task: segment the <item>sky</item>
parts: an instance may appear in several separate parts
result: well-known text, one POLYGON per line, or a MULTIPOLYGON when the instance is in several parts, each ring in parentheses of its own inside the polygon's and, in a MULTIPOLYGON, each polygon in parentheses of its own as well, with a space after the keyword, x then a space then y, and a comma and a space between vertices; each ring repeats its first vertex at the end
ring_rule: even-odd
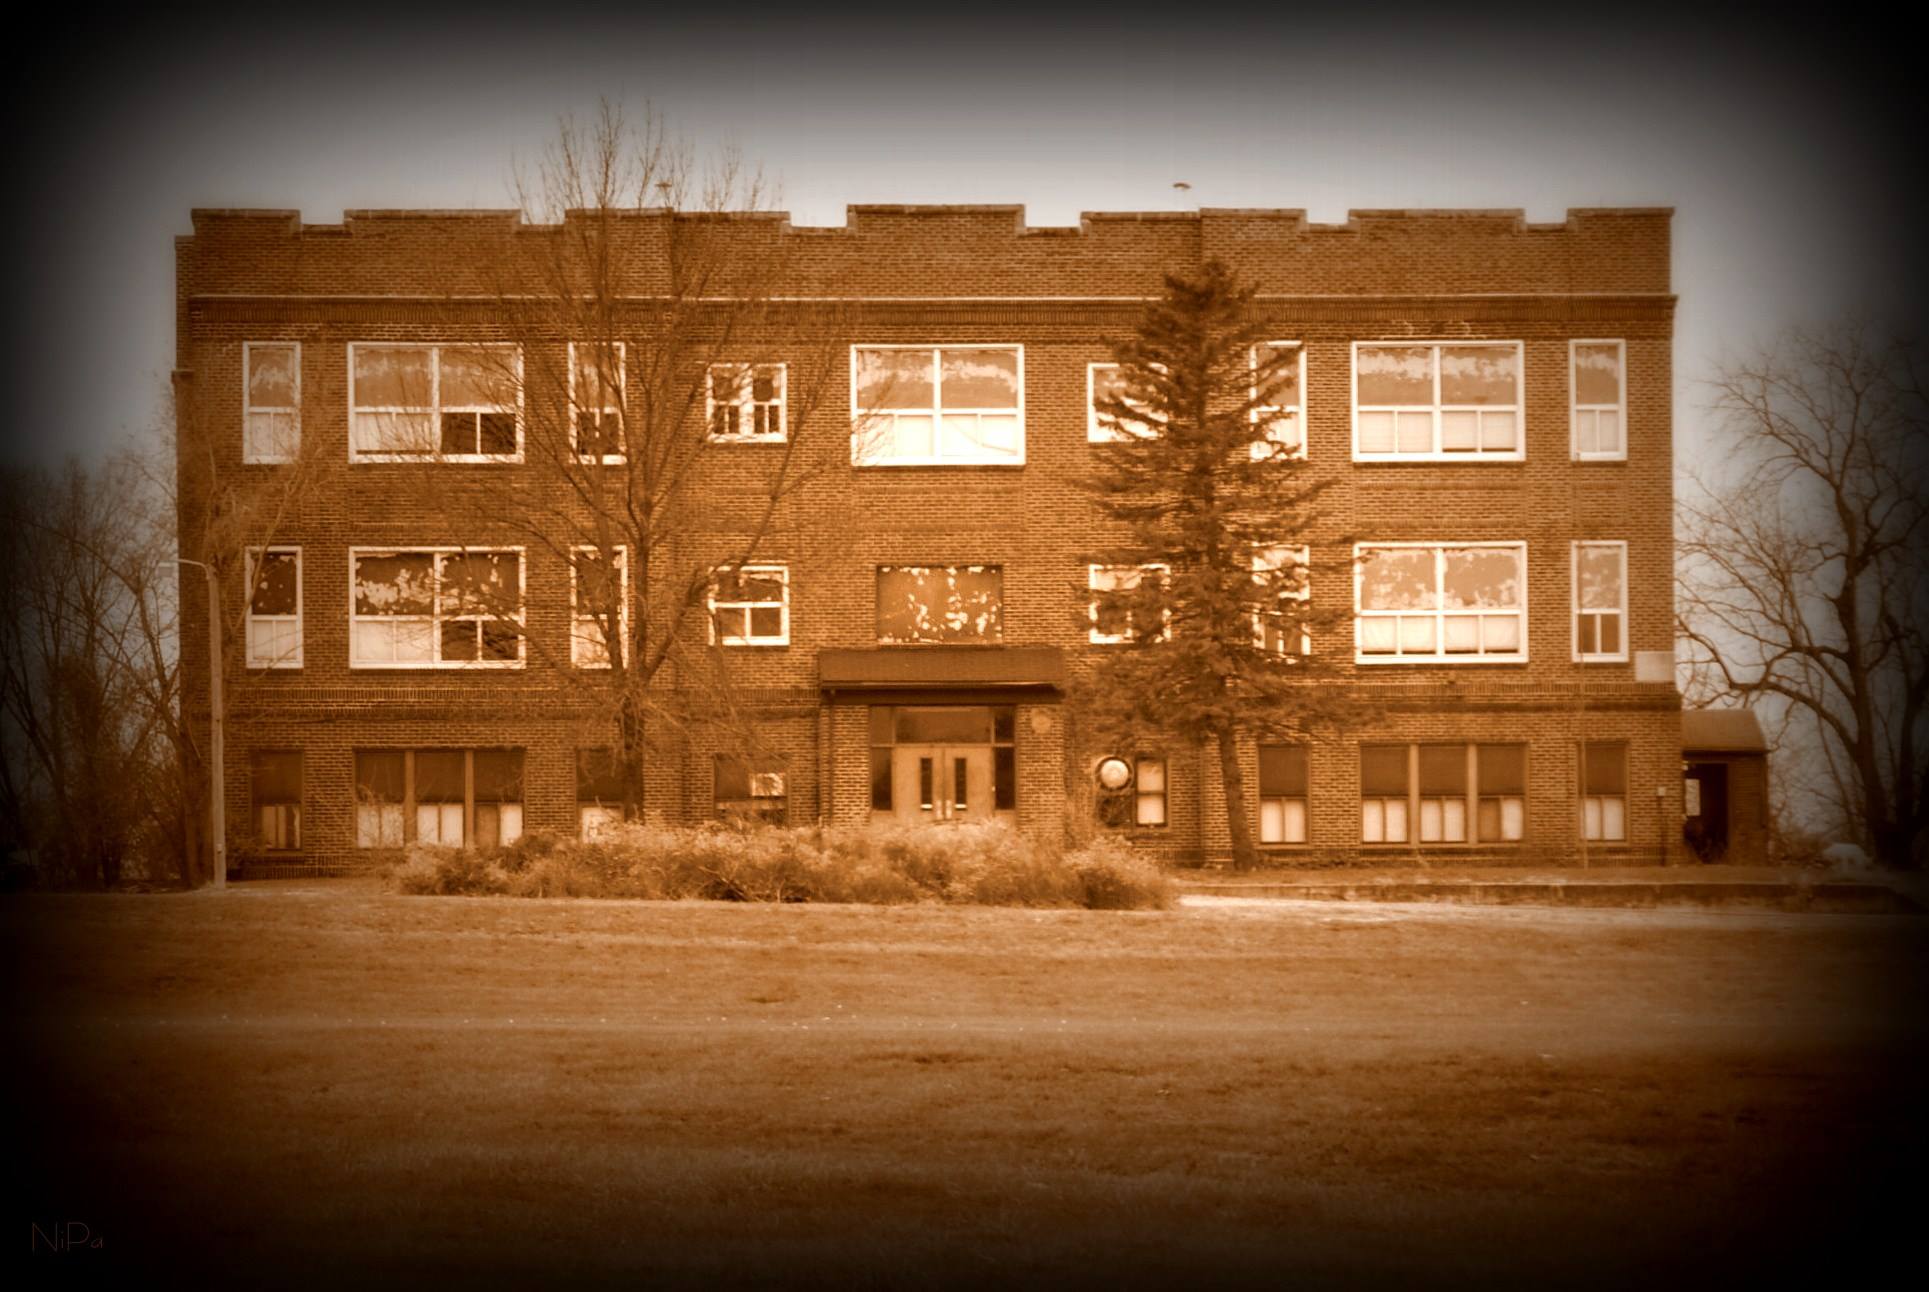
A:
POLYGON ((1303 208, 1314 222, 1342 222, 1350 208, 1522 208, 1530 221, 1559 221, 1570 206, 1674 206, 1678 460, 1694 460, 1704 377, 1789 328, 1855 313, 1909 317, 1921 269, 1922 200, 1898 172, 1920 167, 1919 109, 1899 61, 1849 15, 1828 27, 1643 15, 1637 7, 1589 6, 1564 20, 1531 10, 1381 4, 1302 16, 1283 3, 1251 18, 1169 8, 1164 23, 1108 12, 901 9, 895 16, 738 5, 716 20, 565 3, 524 8, 518 20, 420 10, 293 7, 112 25, 85 11, 15 70, 17 191, 8 214, 15 283, 14 410, 0 460, 92 457, 156 427, 173 358, 173 244, 195 207, 297 208, 308 222, 337 222, 346 208, 508 208, 514 165, 535 158, 565 113, 592 114, 600 97, 653 110, 701 152, 731 146, 765 170, 797 224, 843 224, 848 203, 1015 203, 1033 226, 1074 224, 1082 210, 1185 210, 1203 206, 1303 208))

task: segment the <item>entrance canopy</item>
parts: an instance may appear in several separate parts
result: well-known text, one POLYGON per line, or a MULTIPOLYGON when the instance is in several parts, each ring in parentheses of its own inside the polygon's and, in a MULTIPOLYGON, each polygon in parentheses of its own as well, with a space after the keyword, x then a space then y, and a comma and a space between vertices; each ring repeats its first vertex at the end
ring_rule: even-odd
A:
POLYGON ((925 703, 966 704, 1055 703, 1062 699, 1065 671, 1062 649, 1050 646, 995 647, 930 645, 909 647, 865 649, 824 649, 818 655, 819 687, 828 702, 904 705, 925 703))

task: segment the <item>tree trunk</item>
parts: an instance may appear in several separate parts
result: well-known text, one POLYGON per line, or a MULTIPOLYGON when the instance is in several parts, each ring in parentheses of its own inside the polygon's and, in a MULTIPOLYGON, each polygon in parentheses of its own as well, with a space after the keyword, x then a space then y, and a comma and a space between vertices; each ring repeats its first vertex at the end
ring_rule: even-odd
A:
POLYGON ((1228 727, 1220 730, 1216 735, 1234 868, 1241 871, 1256 868, 1261 860, 1250 816, 1245 809, 1246 802, 1245 779, 1239 756, 1239 744, 1235 730, 1228 727))
POLYGON ((618 738, 617 761, 622 784, 624 818, 629 821, 641 821, 643 817, 644 789, 645 722, 642 704, 633 695, 625 694, 618 704, 618 738))

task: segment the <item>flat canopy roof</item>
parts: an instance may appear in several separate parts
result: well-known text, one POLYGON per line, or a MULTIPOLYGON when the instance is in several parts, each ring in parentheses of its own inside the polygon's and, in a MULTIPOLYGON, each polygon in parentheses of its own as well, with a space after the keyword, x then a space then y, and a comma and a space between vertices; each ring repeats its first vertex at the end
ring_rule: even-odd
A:
POLYGON ((1766 742, 1755 714, 1748 709, 1701 709, 1682 711, 1682 742, 1684 753, 1691 751, 1720 752, 1766 752, 1766 742))
POLYGON ((904 702, 938 693, 954 694, 957 702, 977 703, 1024 698, 1057 699, 1064 684, 1065 672, 1062 649, 1051 646, 1000 647, 931 645, 856 649, 825 649, 818 653, 819 688, 828 693, 862 693, 868 700, 904 702))

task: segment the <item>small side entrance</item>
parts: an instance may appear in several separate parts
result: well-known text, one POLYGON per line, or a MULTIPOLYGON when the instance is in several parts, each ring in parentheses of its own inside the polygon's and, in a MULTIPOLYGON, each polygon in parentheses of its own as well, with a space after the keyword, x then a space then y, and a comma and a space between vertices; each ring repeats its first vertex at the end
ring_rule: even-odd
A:
POLYGON ((1720 762, 1692 762, 1684 764, 1684 838, 1695 855, 1704 862, 1717 862, 1725 857, 1729 848, 1728 765, 1720 762))

